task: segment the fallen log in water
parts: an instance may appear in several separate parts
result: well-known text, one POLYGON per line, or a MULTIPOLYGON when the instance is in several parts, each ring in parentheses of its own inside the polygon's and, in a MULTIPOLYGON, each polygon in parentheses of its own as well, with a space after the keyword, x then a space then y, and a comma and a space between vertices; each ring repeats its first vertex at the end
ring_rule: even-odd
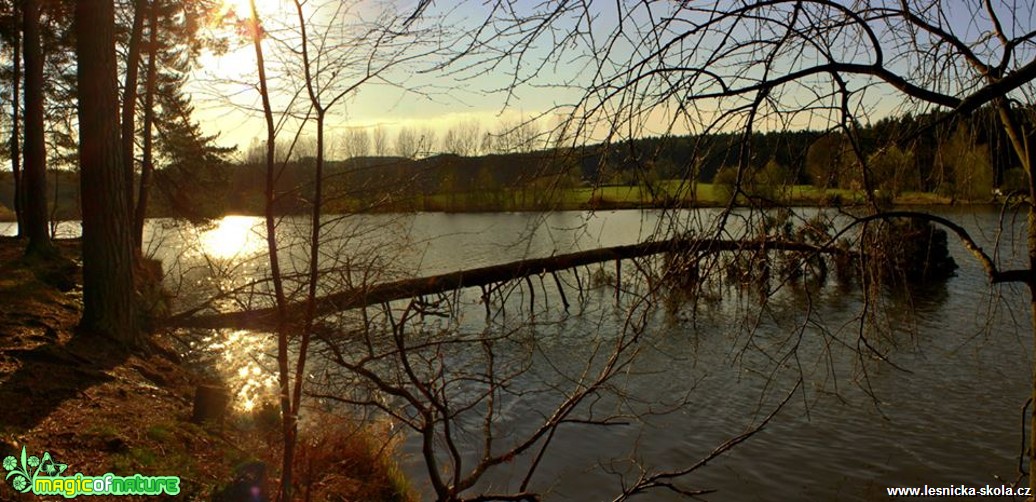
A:
MULTIPOLYGON (((700 257, 713 252, 744 250, 752 251, 773 250, 814 253, 847 253, 844 249, 786 241, 764 240, 674 239, 611 247, 540 258, 527 259, 504 264, 464 270, 427 277, 399 280, 331 294, 316 300, 317 316, 397 300, 435 294, 463 288, 484 286, 508 281, 597 263, 648 256, 668 252, 698 253, 700 257)), ((272 330, 277 324, 277 309, 273 307, 236 312, 196 315, 190 312, 169 317, 162 324, 171 327, 216 329, 223 328, 258 330, 272 330)), ((307 308, 305 301, 288 305, 289 322, 300 319, 307 308)))

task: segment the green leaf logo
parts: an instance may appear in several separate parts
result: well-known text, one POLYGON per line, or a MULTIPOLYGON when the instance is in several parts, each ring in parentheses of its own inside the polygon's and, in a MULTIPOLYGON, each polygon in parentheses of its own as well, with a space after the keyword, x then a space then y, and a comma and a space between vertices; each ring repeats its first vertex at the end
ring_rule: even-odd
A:
POLYGON ((32 456, 27 456, 27 449, 23 446, 19 459, 12 456, 4 457, 2 465, 5 471, 9 471, 4 479, 9 481, 14 489, 22 493, 28 492, 32 487, 35 480, 41 473, 45 476, 57 476, 61 474, 67 469, 67 465, 55 462, 47 451, 42 457, 32 456))

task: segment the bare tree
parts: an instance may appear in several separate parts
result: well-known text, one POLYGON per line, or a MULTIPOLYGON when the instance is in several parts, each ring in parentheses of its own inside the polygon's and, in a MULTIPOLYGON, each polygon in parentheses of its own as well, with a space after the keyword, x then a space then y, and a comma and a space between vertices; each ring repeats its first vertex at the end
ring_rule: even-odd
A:
MULTIPOLYGON (((573 61, 583 72, 564 83, 588 89, 573 105, 572 129, 576 137, 596 136, 613 146, 660 126, 669 134, 695 133, 700 138, 717 131, 736 131, 737 162, 728 209, 740 199, 753 206, 768 204, 764 198, 744 191, 754 174, 749 172, 755 132, 817 126, 843 138, 857 168, 861 187, 876 219, 911 216, 939 223, 958 236, 988 273, 991 283, 1018 281, 1030 287, 1031 310, 1036 313, 1036 206, 1028 205, 1028 265, 1022 270, 1005 270, 953 223, 924 213, 882 212, 873 194, 877 184, 860 136, 859 124, 871 118, 877 95, 898 97, 898 111, 924 112, 937 109, 926 128, 984 109, 992 110, 1010 142, 1014 159, 1027 174, 1026 197, 1036 199, 1031 140, 1021 118, 1033 104, 1033 81, 1036 77, 1036 35, 1032 5, 979 0, 923 2, 870 0, 846 3, 823 0, 754 0, 742 2, 607 3, 563 1, 517 9, 497 5, 487 20, 516 19, 490 35, 473 34, 471 47, 494 43, 500 54, 468 67, 473 73, 499 67, 504 58, 520 62, 512 66, 511 79, 518 84, 556 75, 555 65, 573 61), (555 48, 544 58, 533 57, 540 42, 555 48), (600 23, 600 12, 607 8, 609 22, 600 23)), ((858 345, 871 355, 866 329, 860 329, 858 345)), ((1030 465, 1036 464, 1036 434, 1028 450, 1030 465)), ((1030 429, 1036 429, 1036 407, 1030 418, 1030 429)), ((1029 486, 1036 490, 1036 476, 1029 475, 1029 486)))
POLYGON ((420 140, 419 133, 414 129, 410 127, 402 127, 397 134, 394 146, 396 155, 403 158, 416 159, 420 152, 420 140))
POLYGON ((259 91, 266 128, 265 155, 264 163, 266 172, 265 211, 264 215, 268 256, 274 292, 274 301, 279 314, 276 328, 279 387, 279 401, 282 413, 282 433, 285 453, 282 468, 286 473, 287 482, 282 483, 279 492, 281 500, 286 500, 290 493, 292 447, 294 443, 294 420, 290 417, 291 401, 288 359, 288 319, 286 313, 287 303, 276 236, 277 220, 274 205, 276 198, 276 168, 275 163, 277 130, 274 124, 274 116, 266 72, 265 54, 263 48, 263 26, 257 10, 255 0, 249 0, 250 16, 245 25, 255 51, 259 91))
POLYGON ((539 149, 539 144, 540 131, 535 122, 530 119, 518 121, 506 120, 501 121, 496 130, 491 136, 493 150, 498 153, 529 153, 539 149))
MULTIPOLYGON (((772 0, 736 3, 606 3, 563 1, 531 5, 493 4, 491 18, 466 38, 473 47, 495 47, 485 65, 466 66, 477 73, 508 59, 519 61, 512 76, 516 85, 573 57, 594 71, 582 71, 568 83, 589 89, 574 105, 562 137, 578 148, 587 137, 602 137, 610 147, 640 136, 661 118, 667 133, 737 131, 733 147, 739 151, 726 210, 704 229, 672 215, 655 229, 659 248, 633 256, 627 248, 603 250, 590 261, 564 267, 567 256, 509 264, 509 276, 480 268, 477 282, 464 273, 376 285, 344 278, 334 284, 344 289, 316 300, 312 288, 304 300, 287 306, 280 295, 271 315, 281 337, 279 360, 286 361, 285 323, 299 314, 320 340, 319 356, 342 371, 324 373, 310 391, 317 397, 381 411, 416 433, 433 490, 439 500, 536 500, 539 468, 562 428, 576 424, 607 427, 655 412, 618 381, 633 372, 653 309, 664 302, 674 281, 698 293, 724 275, 759 286, 764 303, 770 292, 765 286, 779 268, 770 251, 780 248, 794 259, 787 269, 822 276, 829 265, 817 256, 837 251, 833 243, 850 234, 851 228, 806 234, 803 242, 788 242, 786 227, 754 212, 742 217, 749 229, 728 239, 735 200, 762 207, 765 197, 750 192, 753 133, 770 126, 785 127, 811 119, 844 136, 862 171, 863 186, 871 193, 870 166, 860 146, 856 124, 865 117, 864 92, 876 86, 962 114, 986 104, 997 105, 1005 128, 1018 132, 1014 104, 1003 97, 1025 98, 1036 63, 1014 61, 1032 45, 1032 29, 1004 32, 996 8, 972 1, 972 17, 990 20, 1001 42, 996 52, 985 48, 986 39, 966 41, 939 26, 949 4, 922 10, 907 4, 855 3, 849 6, 825 0, 772 0), (625 315, 615 332, 598 329, 564 354, 580 364, 567 370, 537 350, 537 340, 522 328, 543 322, 543 309, 536 309, 534 280, 553 282, 563 299, 565 287, 557 272, 603 262, 615 265, 615 273, 596 268, 595 280, 612 287, 625 315), (538 363, 549 401, 521 434, 501 428, 500 416, 534 392, 515 384, 538 363), (458 288, 479 286, 489 322, 481 332, 458 329, 458 288), (487 472, 521 458, 520 483, 505 493, 477 494, 487 472), (543 41, 549 49, 545 59, 524 65, 543 41), (520 323, 502 313, 526 308, 533 312, 520 323), (1005 58, 980 66, 968 62, 980 54, 1005 58), (616 9, 602 29, 598 10, 616 9), (700 239, 662 240, 671 234, 708 236, 700 239), (444 319, 443 324, 425 324, 426 319, 444 319)), ((851 229, 892 217, 918 216, 950 228, 971 249, 996 283, 1018 279, 1031 285, 1036 259, 1034 243, 1028 270, 1004 271, 958 226, 940 217, 904 212, 875 212, 852 221, 851 229)), ((679 483, 712 456, 683 466, 644 466, 616 498, 622 500, 660 488, 691 496, 701 494, 679 483)), ((795 366, 806 323, 767 356, 779 366, 795 366)), ((395 144, 399 155, 414 158, 427 153, 418 131, 403 127, 395 144)), ((291 393, 288 366, 281 362, 281 400, 286 425, 292 421, 300 388, 291 393)), ((854 338, 836 340, 865 356, 887 360, 862 327, 854 338)), ((530 126, 495 150, 531 152, 538 131, 530 126)), ((728 450, 768 423, 773 413, 767 413, 744 433, 719 446, 716 455, 728 450)), ((243 312, 220 318, 259 323, 271 312, 243 312)), ((273 166, 273 122, 267 101, 269 164, 273 166)), ((318 202, 313 218, 312 252, 320 242, 318 202)), ((1015 150, 1028 171, 1026 136, 1017 135, 1022 147, 1015 150)), ((307 90, 313 108, 326 107, 313 86, 307 90)), ((276 259, 275 231, 267 214, 271 256, 276 259)), ((309 287, 333 274, 310 270, 309 287)), ((802 375, 788 387, 787 397, 802 389, 802 375)), ((703 139, 694 144, 698 156, 711 153, 703 139)), ((585 303, 585 285, 573 272, 580 297, 585 303)), ((688 405, 687 399, 676 399, 673 410, 688 405)), ((521 123, 501 128, 502 132, 519 130, 521 123)), ((787 402, 786 397, 773 404, 774 413, 787 402)), ((374 131, 375 152, 384 143, 374 131)), ((861 256, 848 250, 838 256, 861 256)))
POLYGON ((370 155, 371 151, 371 139, 367 129, 350 129, 343 133, 341 141, 343 153, 343 158, 351 158, 366 157, 370 155))
POLYGON ((437 153, 435 150, 438 144, 436 139, 437 135, 435 130, 427 126, 419 129, 418 132, 417 151, 419 156, 428 156, 437 153))
MULTIPOLYGON (((428 50, 414 42, 431 33, 416 28, 396 11, 387 8, 372 22, 356 14, 359 2, 295 2, 291 4, 292 16, 261 18, 253 0, 250 17, 242 26, 254 45, 263 117, 267 126, 265 167, 267 176, 265 211, 267 242, 274 293, 273 304, 279 313, 276 327, 278 376, 283 440, 280 498, 286 500, 292 498, 294 457, 310 341, 314 330, 316 298, 327 271, 321 263, 322 249, 329 243, 322 230, 331 223, 324 217, 327 120, 360 88, 378 83, 394 83, 400 75, 390 75, 390 70, 428 54, 428 50), (312 162, 313 183, 291 188, 306 194, 313 205, 305 232, 308 238, 304 259, 278 236, 277 182, 294 153, 299 161, 312 162), (281 148, 280 157, 286 159, 278 166, 277 138, 286 120, 298 125, 286 149, 281 148), (274 41, 272 48, 278 58, 274 71, 279 84, 270 86, 270 73, 264 40, 274 41), (301 317, 290 315, 287 302, 298 292, 308 306, 301 317), (281 254, 287 256, 287 266, 299 268, 299 261, 306 261, 305 269, 292 275, 281 263, 281 254), (287 107, 274 111, 273 97, 288 95, 287 107), (266 38, 272 30, 290 34, 283 37, 266 38), (297 359, 290 358, 292 341, 297 341, 297 359), (316 127, 311 137, 306 131, 311 124, 316 127)), ((371 143, 365 130, 351 131, 346 143, 347 155, 367 155, 371 143)), ((383 135, 375 146, 383 149, 383 135)))
POLYGON ((462 156, 478 156, 481 152, 481 128, 479 122, 472 120, 468 120, 450 127, 443 136, 442 143, 442 150, 446 153, 451 153, 462 156))
MULTIPOLYGON (((409 30, 407 24, 400 21, 396 13, 388 13, 371 28, 362 27, 354 34, 342 36, 345 19, 353 15, 348 4, 333 1, 322 7, 307 3, 308 15, 301 0, 294 1, 302 50, 302 67, 306 92, 310 106, 315 115, 316 133, 314 188, 310 235, 310 250, 306 296, 307 308, 300 338, 290 408, 281 410, 292 431, 285 438, 285 450, 281 493, 283 498, 290 496, 293 453, 302 396, 310 338, 316 321, 316 304, 320 279, 320 253, 322 237, 323 195, 325 155, 325 120, 329 111, 361 87, 384 76, 392 69, 428 53, 410 50, 421 34, 409 30), (356 67, 364 69, 351 76, 344 72, 356 67)), ((364 155, 369 147, 367 132, 360 130, 349 143, 355 156, 364 155)))
POLYGON ((389 151, 389 146, 387 136, 387 132, 383 125, 378 125, 373 130, 371 134, 372 138, 373 150, 374 155, 380 157, 384 157, 388 155, 389 151))

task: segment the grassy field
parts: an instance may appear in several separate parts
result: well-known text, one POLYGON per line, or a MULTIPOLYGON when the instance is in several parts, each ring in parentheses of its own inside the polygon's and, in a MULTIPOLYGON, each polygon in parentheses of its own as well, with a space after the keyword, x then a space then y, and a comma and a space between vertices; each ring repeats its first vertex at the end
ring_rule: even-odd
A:
MULTIPOLYGON (((394 210, 443 211, 514 211, 537 210, 576 210, 592 208, 696 207, 724 206, 729 200, 729 188, 706 183, 691 184, 681 180, 666 180, 650 186, 608 186, 540 189, 530 188, 481 193, 434 194, 400 201, 387 207, 394 210)), ((775 190, 765 198, 775 203, 806 206, 853 204, 867 201, 862 190, 821 189, 808 185, 795 185, 775 190)), ((951 203, 949 198, 930 193, 908 192, 900 195, 890 202, 897 204, 924 205, 951 203)), ((741 197, 739 204, 743 205, 748 202, 741 197)))

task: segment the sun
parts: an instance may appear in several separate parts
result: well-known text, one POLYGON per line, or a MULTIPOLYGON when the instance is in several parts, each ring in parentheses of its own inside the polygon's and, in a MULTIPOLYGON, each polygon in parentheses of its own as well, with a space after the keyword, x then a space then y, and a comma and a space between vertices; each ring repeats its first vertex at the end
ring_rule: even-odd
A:
MULTIPOLYGON (((240 84, 231 89, 199 89, 203 95, 207 91, 224 96, 246 91, 252 88, 251 80, 256 72, 256 58, 250 34, 251 0, 222 0, 219 8, 215 10, 209 20, 210 25, 221 33, 229 43, 224 51, 206 51, 199 59, 202 79, 240 84)), ((254 0, 257 13, 264 30, 277 29, 270 26, 279 24, 293 3, 287 0, 254 0)))
POLYGON ((253 255, 262 250, 264 242, 258 231, 260 220, 254 217, 229 215, 221 219, 215 227, 203 232, 199 236, 199 240, 202 246, 202 252, 211 257, 222 259, 242 258, 253 255))

